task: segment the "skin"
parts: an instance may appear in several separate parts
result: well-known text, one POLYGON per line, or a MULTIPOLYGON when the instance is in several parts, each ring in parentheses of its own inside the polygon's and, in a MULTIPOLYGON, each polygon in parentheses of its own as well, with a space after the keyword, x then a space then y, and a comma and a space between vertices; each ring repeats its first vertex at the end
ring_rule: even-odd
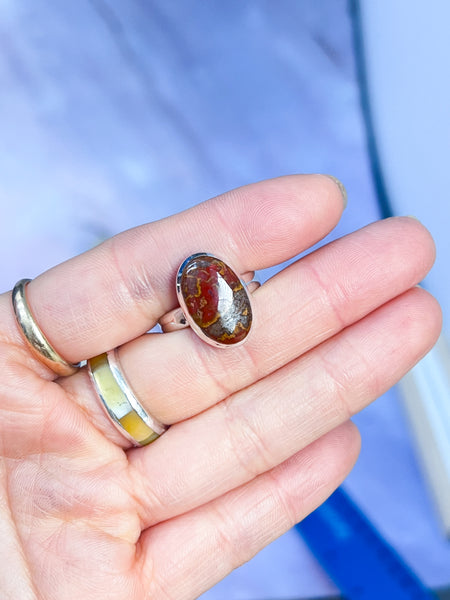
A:
POLYGON ((137 396, 152 415, 173 426, 150 447, 132 449, 103 413, 84 368, 71 377, 59 379, 31 355, 15 324, 9 292, 0 297, 1 418, 0 423, 0 588, 2 598, 18 600, 145 600, 192 600, 321 504, 350 472, 359 452, 359 434, 349 418, 389 388, 431 348, 440 332, 441 316, 436 300, 417 286, 434 261, 434 246, 428 231, 414 219, 399 218, 378 222, 326 246, 288 267, 253 293, 254 327, 244 346, 222 350, 205 345, 188 328, 167 334, 145 334, 161 316, 176 306, 174 275, 184 257, 201 250, 220 256, 242 274, 285 261, 313 245, 336 225, 344 207, 341 191, 332 179, 316 175, 284 177, 240 188, 173 217, 128 231, 38 277, 28 287, 28 297, 38 323, 56 349, 73 363, 120 345, 122 367, 137 396))

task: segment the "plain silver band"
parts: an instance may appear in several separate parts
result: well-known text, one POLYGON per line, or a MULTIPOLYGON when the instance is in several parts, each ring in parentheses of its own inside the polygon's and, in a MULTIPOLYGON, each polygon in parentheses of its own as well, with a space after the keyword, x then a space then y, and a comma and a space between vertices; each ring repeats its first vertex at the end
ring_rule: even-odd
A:
POLYGON ((26 288, 31 279, 22 279, 16 283, 12 292, 12 302, 16 320, 22 335, 35 356, 44 364, 58 375, 67 376, 74 374, 80 366, 80 363, 76 364, 72 364, 65 360, 52 346, 40 328, 35 319, 27 300, 26 288))

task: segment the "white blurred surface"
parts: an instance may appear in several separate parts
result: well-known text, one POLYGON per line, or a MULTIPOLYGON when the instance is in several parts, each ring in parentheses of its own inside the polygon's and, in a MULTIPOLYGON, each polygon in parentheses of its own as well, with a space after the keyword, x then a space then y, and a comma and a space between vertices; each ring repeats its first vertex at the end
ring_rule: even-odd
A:
POLYGON ((450 36, 448 31, 450 20, 450 3, 445 0, 431 0, 427 2, 416 0, 377 0, 377 2, 361 2, 362 26, 370 96, 370 106, 376 133, 376 142, 388 194, 395 213, 416 216, 431 230, 437 246, 437 257, 435 266, 427 278, 426 285, 439 300, 444 310, 446 335, 450 340, 450 279, 449 272, 450 250, 450 193, 449 189, 450 157, 450 36))

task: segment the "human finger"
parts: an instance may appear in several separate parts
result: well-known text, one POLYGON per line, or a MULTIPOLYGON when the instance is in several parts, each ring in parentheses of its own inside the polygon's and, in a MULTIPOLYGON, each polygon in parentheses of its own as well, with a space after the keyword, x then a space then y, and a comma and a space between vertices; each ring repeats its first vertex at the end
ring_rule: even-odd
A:
POLYGON ((120 349, 121 364, 133 389, 152 415, 169 424, 188 418, 274 371, 421 281, 432 266, 435 256, 434 243, 428 231, 413 218, 395 218, 378 222, 333 242, 293 264, 267 282, 252 295, 254 314, 253 330, 245 345, 228 351, 217 350, 202 342, 188 329, 165 336, 157 335, 140 337, 120 349))
POLYGON ((191 600, 216 583, 231 571, 250 559, 259 551, 320 505, 339 485, 351 469, 358 455, 360 444, 359 434, 355 426, 348 422, 315 442, 274 469, 261 475, 249 483, 195 510, 160 524, 144 532, 140 541, 143 578, 149 591, 149 597, 161 598, 172 597, 181 600, 191 600))
MULTIPOLYGON (((195 252, 206 250, 222 257, 241 273, 279 263, 299 253, 326 235, 337 223, 343 208, 341 188, 329 177, 317 175, 283 177, 246 186, 220 196, 177 215, 133 229, 112 238, 99 246, 48 271, 31 282, 27 289, 29 302, 36 320, 52 346, 70 363, 75 363, 120 345, 148 331, 162 315, 177 304, 173 282, 175 272, 182 259, 195 252)), ((18 345, 22 344, 11 310, 9 295, 0 297, 0 313, 4 333, 18 345)))
MULTIPOLYGON (((122 370, 135 393, 147 412, 163 423, 170 424, 190 417, 213 405, 240 389, 248 386, 271 373, 414 285, 423 278, 434 260, 434 246, 430 235, 422 225, 413 219, 398 218, 376 223, 326 246, 295 263, 264 284, 253 296, 254 324, 252 333, 244 346, 225 351, 215 349, 201 342, 189 329, 165 335, 154 334, 143 336, 121 347, 119 351, 122 370)), ((120 443, 120 436, 104 414, 86 373, 82 372, 61 382, 104 434, 120 443)))
POLYGON ((322 435, 345 421, 391 387, 431 348, 438 336, 441 324, 441 315, 437 301, 422 289, 414 288, 393 300, 291 363, 195 417, 174 425, 154 446, 128 452, 129 462, 136 479, 136 496, 140 501, 144 526, 149 526, 207 502, 272 468, 322 435))

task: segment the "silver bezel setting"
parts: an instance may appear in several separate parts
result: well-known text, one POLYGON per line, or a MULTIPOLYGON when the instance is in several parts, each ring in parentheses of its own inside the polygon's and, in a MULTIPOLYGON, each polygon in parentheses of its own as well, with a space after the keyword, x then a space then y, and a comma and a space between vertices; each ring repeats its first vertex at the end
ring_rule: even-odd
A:
POLYGON ((252 325, 246 337, 242 340, 233 344, 223 344, 208 337, 203 331, 195 322, 190 315, 187 309, 181 290, 181 282, 182 274, 187 264, 193 260, 200 257, 205 256, 209 257, 224 263, 236 274, 246 293, 252 313, 252 320, 254 315, 251 295, 247 288, 247 284, 242 279, 232 265, 217 256, 207 252, 197 252, 184 259, 178 269, 176 279, 176 292, 178 301, 186 320, 190 327, 200 339, 211 346, 222 349, 226 348, 230 349, 243 345, 251 334, 252 330, 252 325))

